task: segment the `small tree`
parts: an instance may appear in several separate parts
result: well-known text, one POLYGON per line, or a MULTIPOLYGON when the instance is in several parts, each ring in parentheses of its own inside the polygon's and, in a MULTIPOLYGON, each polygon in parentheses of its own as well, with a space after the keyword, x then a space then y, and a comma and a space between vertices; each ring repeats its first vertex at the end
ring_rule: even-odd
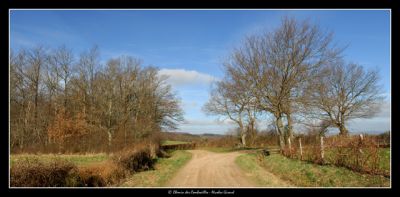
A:
POLYGON ((57 114, 55 119, 53 123, 48 127, 48 135, 49 141, 58 144, 60 152, 64 149, 64 146, 69 139, 73 138, 80 137, 88 133, 89 129, 88 128, 88 124, 86 123, 85 116, 83 113, 77 113, 77 115, 73 118, 69 118, 65 112, 65 109, 62 108, 57 114))
POLYGON ((247 104, 246 102, 240 102, 243 101, 239 99, 230 91, 233 91, 232 86, 225 82, 216 82, 216 86, 212 89, 211 93, 211 97, 209 101, 204 105, 203 110, 206 114, 211 115, 215 115, 224 116, 235 122, 239 127, 239 131, 241 138, 242 146, 246 146, 245 138, 246 138, 244 122, 245 108, 247 104))

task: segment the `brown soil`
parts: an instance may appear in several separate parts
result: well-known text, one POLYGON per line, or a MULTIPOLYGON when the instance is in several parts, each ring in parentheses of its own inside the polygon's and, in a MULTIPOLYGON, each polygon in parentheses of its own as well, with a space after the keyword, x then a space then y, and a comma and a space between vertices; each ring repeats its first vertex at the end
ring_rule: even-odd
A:
MULTIPOLYGON (((216 153, 203 150, 191 150, 193 157, 165 186, 170 187, 259 187, 259 185, 252 180, 249 175, 242 171, 235 163, 235 158, 241 154, 240 152, 220 153, 216 153)), ((267 176, 271 183, 270 187, 276 186, 287 186, 287 184, 269 172, 266 171, 261 174, 267 176)), ((263 187, 269 187, 268 185, 263 185, 263 187)))

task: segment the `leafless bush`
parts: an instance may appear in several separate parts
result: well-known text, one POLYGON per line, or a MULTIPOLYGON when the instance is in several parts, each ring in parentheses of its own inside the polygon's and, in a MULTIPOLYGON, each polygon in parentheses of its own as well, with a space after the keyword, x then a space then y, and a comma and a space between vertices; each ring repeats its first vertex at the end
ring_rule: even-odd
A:
POLYGON ((13 164, 10 170, 10 185, 13 187, 56 187, 75 186, 79 185, 79 178, 77 175, 77 169, 74 164, 63 161, 56 160, 48 163, 41 162, 36 159, 26 159, 24 160, 13 164))
MULTIPOLYGON (((302 136, 304 143, 302 148, 303 160, 319 164, 329 164, 342 167, 345 167, 352 170, 364 173, 375 174, 388 175, 388 173, 381 169, 380 164, 379 146, 376 142, 376 136, 332 136, 324 138, 323 153, 324 158, 322 155, 322 149, 320 141, 316 140, 315 136, 308 136, 302 136)), ((283 154, 290 158, 302 159, 301 158, 298 145, 290 150, 287 148, 284 149, 283 154)))
POLYGON ((79 175, 81 183, 82 186, 89 187, 99 187, 112 185, 118 183, 121 179, 125 178, 125 177, 128 172, 122 168, 119 167, 115 162, 111 161, 108 161, 104 163, 80 167, 79 170, 79 175))

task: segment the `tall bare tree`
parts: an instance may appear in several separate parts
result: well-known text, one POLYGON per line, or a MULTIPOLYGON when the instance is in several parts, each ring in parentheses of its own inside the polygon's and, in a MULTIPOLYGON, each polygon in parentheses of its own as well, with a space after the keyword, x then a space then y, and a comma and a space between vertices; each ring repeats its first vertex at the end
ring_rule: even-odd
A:
POLYGON ((381 93, 381 90, 378 83, 378 71, 376 70, 365 71, 361 65, 350 63, 352 64, 347 64, 343 61, 337 61, 337 62, 326 68, 318 79, 315 84, 315 90, 312 95, 312 106, 318 109, 315 115, 316 118, 321 118, 330 125, 337 127, 340 131, 340 135, 347 135, 348 133, 346 126, 347 120, 358 118, 368 118, 372 117, 379 112, 380 106, 384 98, 381 93))
POLYGON ((67 151, 108 150, 122 148, 130 143, 149 137, 163 129, 175 129, 178 122, 183 120, 183 113, 180 107, 180 101, 169 85, 165 83, 165 79, 158 75, 158 69, 154 67, 145 67, 141 65, 140 61, 132 57, 122 57, 109 60, 103 68, 100 63, 100 55, 97 46, 82 54, 76 62, 72 50, 62 46, 54 50, 48 50, 43 47, 39 47, 31 49, 22 49, 17 52, 12 51, 10 58, 10 129, 11 149, 47 150, 48 146, 58 145, 59 149, 67 151), (117 139, 125 143, 112 143, 117 139))
POLYGON ((286 118, 288 126, 287 132, 289 136, 292 136, 292 127, 293 123, 292 114, 296 109, 296 105, 302 100, 304 91, 303 90, 307 81, 312 79, 315 74, 323 65, 336 60, 341 51, 332 45, 332 34, 324 32, 316 25, 312 25, 306 21, 299 22, 293 18, 284 18, 280 27, 273 31, 251 36, 246 39, 241 47, 234 50, 232 56, 228 64, 239 73, 241 73, 243 79, 250 81, 252 85, 248 86, 257 99, 259 109, 274 115, 281 148, 283 149, 284 145, 284 118, 286 118))

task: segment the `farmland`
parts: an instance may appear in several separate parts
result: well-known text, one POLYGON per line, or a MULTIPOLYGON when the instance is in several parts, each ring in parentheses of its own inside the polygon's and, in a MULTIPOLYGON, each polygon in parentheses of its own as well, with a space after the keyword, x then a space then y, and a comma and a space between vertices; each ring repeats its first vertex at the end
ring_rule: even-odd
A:
POLYGON ((32 154, 11 154, 10 159, 11 166, 16 162, 22 162, 28 160, 39 160, 46 163, 56 160, 61 160, 74 163, 75 164, 79 166, 88 165, 99 163, 103 162, 109 159, 109 155, 103 153, 101 154, 79 154, 81 155, 75 154, 76 155, 70 154, 71 155, 65 154, 42 154, 38 155, 32 154))

